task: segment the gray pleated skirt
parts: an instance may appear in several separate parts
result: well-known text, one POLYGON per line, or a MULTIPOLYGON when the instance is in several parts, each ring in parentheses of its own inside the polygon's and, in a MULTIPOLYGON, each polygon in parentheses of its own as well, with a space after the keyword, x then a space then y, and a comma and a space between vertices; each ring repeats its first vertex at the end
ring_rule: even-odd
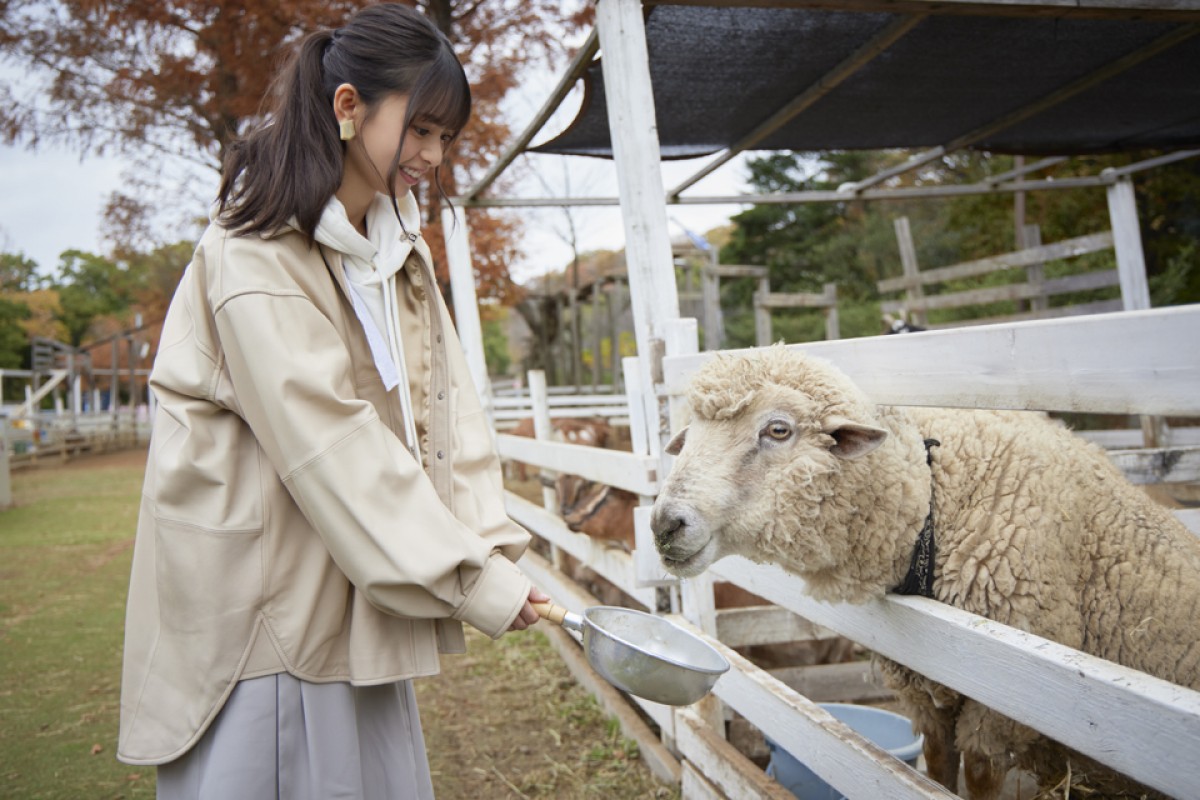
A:
POLYGON ((409 680, 364 688, 342 683, 318 684, 303 682, 285 673, 240 681, 211 727, 186 755, 157 769, 157 800, 433 800, 433 787, 414 693, 409 680))

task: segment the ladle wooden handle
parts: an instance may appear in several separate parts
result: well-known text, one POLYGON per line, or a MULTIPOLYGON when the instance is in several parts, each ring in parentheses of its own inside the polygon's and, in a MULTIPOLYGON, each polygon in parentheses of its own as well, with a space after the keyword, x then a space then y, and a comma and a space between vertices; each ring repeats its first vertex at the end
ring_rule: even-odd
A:
POLYGON ((530 604, 539 614, 543 618, 553 623, 562 625, 568 610, 563 607, 550 602, 535 602, 530 604))

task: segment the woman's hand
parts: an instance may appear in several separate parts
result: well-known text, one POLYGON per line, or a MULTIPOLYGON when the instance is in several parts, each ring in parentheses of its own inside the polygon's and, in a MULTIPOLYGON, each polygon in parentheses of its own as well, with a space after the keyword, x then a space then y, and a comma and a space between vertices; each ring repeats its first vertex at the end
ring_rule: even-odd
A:
POLYGON ((508 629, 510 631, 524 630, 536 623, 540 618, 538 612, 532 607, 531 603, 538 602, 549 602, 550 598, 536 587, 531 587, 528 597, 521 610, 508 629))

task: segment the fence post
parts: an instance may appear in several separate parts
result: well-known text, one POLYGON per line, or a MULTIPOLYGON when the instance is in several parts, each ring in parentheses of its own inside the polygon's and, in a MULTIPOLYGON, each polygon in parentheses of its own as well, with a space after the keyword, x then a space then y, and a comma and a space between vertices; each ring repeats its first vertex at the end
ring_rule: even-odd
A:
MULTIPOLYGON (((1036 289, 1037 293, 1030 301, 1030 309, 1036 311, 1042 311, 1048 309, 1048 298, 1044 295, 1044 263, 1031 264, 1027 269, 1027 277, 1030 285, 1036 289)), ((1042 246, 1040 226, 1034 223, 1024 226, 1022 250, 1042 246)))
POLYGON ((704 337, 704 350, 709 351, 716 351, 722 349, 724 341, 723 322, 720 304, 720 277, 716 269, 717 265, 714 258, 713 263, 703 266, 701 276, 701 284, 703 305, 704 337))
MULTIPOLYGON (((1128 176, 1122 176, 1107 187, 1107 197, 1124 310, 1138 310, 1151 308, 1135 194, 1132 179, 1128 176)), ((1162 417, 1141 416, 1144 447, 1153 448, 1162 446, 1165 438, 1164 421, 1162 417)))
POLYGON ((758 287, 754 296, 755 329, 756 333, 756 346, 765 347, 771 345, 772 329, 771 311, 765 303, 770 290, 769 283, 769 277, 764 276, 758 280, 758 287))
MULTIPOLYGON (((909 221, 905 215, 894 220, 894 226, 899 246, 904 276, 907 280, 905 292, 906 301, 923 300, 924 294, 919 278, 919 267, 909 221)), ((915 311, 910 308, 907 311, 909 321, 922 325, 927 325, 926 315, 923 309, 915 311)))
POLYGON ((492 429, 495 423, 486 363, 484 354, 482 328, 479 315, 465 210, 458 219, 453 208, 448 204, 442 208, 442 225, 450 277, 452 297, 455 313, 455 325, 481 403, 492 429))
POLYGON ((825 313, 826 335, 826 340, 836 340, 840 338, 840 328, 837 301, 837 284, 834 282, 824 284, 824 293, 825 299, 829 304, 825 313))
POLYGON ((1107 197, 1123 303, 1125 310, 1138 310, 1151 308, 1145 264, 1133 183, 1129 176, 1123 176, 1107 187, 1107 197))
MULTIPOLYGON (((601 61, 624 232, 631 301, 647 419, 658 439, 663 435, 665 411, 655 394, 660 368, 658 357, 663 347, 663 325, 680 316, 667 217, 645 29, 644 10, 640 0, 599 0, 596 9, 596 24, 603 57, 601 61)), ((651 453, 659 455, 661 441, 651 441, 651 453)))
POLYGON ((592 394, 598 393, 601 380, 601 351, 602 343, 600 313, 600 299, 602 282, 598 276, 592 283, 591 314, 592 371, 592 394))
POLYGON ((12 507, 11 478, 9 456, 9 421, 7 416, 0 415, 0 457, 0 510, 12 507))
MULTIPOLYGON (((527 373, 531 404, 531 412, 534 428, 534 438, 538 441, 550 441, 552 437, 552 426, 549 410, 546 376, 544 370, 531 370, 527 373)), ((545 509, 557 512, 557 501, 554 489, 543 484, 543 502, 545 509)), ((542 478, 555 478, 555 474, 539 466, 539 472, 542 478)))

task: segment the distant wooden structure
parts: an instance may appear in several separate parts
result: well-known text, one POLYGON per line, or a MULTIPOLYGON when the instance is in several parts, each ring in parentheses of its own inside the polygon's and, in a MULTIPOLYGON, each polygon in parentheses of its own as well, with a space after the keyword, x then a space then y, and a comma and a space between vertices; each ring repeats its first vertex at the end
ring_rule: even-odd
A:
MULTIPOLYGON (((138 367, 149 351, 153 325, 143 325, 140 321, 133 327, 80 347, 44 337, 33 337, 30 370, 0 370, 0 385, 5 378, 26 381, 24 402, 6 410, 2 419, 4 457, 0 469, 6 473, 9 468, 53 457, 64 461, 83 452, 124 448, 141 444, 148 434, 149 407, 154 400, 148 388, 149 368, 138 367), (41 404, 53 397, 53 410, 41 410, 41 404), (107 358, 97 358, 102 351, 107 358)), ((5 501, 0 490, 0 505, 5 501)))
POLYGON ((1149 299, 1144 280, 1131 288, 1130 302, 1124 304, 1121 297, 1085 303, 1053 306, 1049 300, 1053 297, 1096 289, 1120 287, 1123 295, 1127 281, 1122 281, 1121 268, 1130 269, 1130 262, 1119 262, 1116 269, 1097 270, 1048 280, 1043 272, 1046 262, 1074 258, 1087 254, 1114 250, 1114 236, 1110 230, 1043 245, 1038 225, 1025 226, 1026 247, 1013 252, 935 269, 920 270, 908 218, 900 217, 894 221, 903 272, 901 276, 884 279, 876 283, 881 294, 904 293, 903 298, 882 300, 881 310, 884 314, 907 313, 908 320, 929 329, 1050 318, 1117 311, 1126 308, 1149 308, 1149 299), (1003 301, 1015 301, 1025 305, 1026 310, 999 315, 975 316, 968 320, 937 323, 929 323, 928 312, 982 306, 1003 301), (1024 267, 1023 280, 980 288, 931 294, 926 291, 936 285, 1012 271, 1024 267))

